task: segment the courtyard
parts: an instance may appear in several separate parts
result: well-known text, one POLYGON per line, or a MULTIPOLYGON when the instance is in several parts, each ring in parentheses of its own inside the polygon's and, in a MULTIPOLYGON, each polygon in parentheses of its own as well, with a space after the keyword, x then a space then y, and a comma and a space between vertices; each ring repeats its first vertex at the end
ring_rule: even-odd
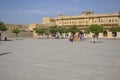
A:
POLYGON ((0 80, 120 80, 120 40, 110 39, 100 39, 95 43, 91 43, 91 39, 85 40, 87 41, 75 42, 71 43, 66 39, 40 39, 26 38, 22 38, 24 39, 15 40, 17 39, 12 39, 12 41, 1 41, 0 48, 0 80))

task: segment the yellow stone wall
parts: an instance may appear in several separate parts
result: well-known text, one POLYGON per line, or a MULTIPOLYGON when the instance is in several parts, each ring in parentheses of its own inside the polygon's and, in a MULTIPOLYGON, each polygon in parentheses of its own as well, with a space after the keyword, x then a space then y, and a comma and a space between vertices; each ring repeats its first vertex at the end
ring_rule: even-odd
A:
POLYGON ((116 25, 120 25, 120 17, 119 19, 120 14, 116 13, 112 14, 84 14, 86 13, 76 16, 67 16, 61 15, 63 16, 58 16, 58 17, 53 19, 55 19, 55 25, 62 26, 66 26, 77 25, 82 28, 83 28, 92 24, 97 24, 102 25, 106 27, 108 27, 116 25))
POLYGON ((31 31, 35 30, 33 29, 36 28, 36 24, 30 24, 29 26, 29 30, 31 31))
MULTIPOLYGON (((97 24, 102 25, 107 32, 108 35, 107 38, 111 38, 112 37, 112 33, 110 31, 109 33, 109 28, 111 28, 113 26, 120 26, 120 12, 118 12, 110 14, 94 14, 94 12, 92 11, 86 11, 82 12, 82 14, 73 16, 71 16, 59 15, 57 18, 45 17, 42 19, 42 23, 38 24, 35 24, 37 23, 27 25, 21 24, 6 24, 9 30, 11 30, 15 28, 19 28, 21 30, 33 31, 35 27, 36 28, 48 28, 52 26, 60 26, 69 27, 73 25, 77 25, 82 31, 90 25, 93 24, 97 24)), ((103 35, 103 33, 101 33, 100 32, 99 37, 104 38, 103 35)), ((120 39, 120 32, 118 32, 117 34, 117 38, 118 36, 120 39)), ((37 33, 33 33, 34 38, 37 35, 35 34, 37 33)), ((91 33, 90 36, 92 35, 91 33)))
MULTIPOLYGON (((99 33, 99 37, 103 38, 110 38, 112 37, 112 33, 110 31, 109 33, 109 28, 113 27, 114 26, 120 26, 120 12, 118 12, 110 14, 94 14, 94 12, 92 11, 86 11, 82 12, 82 14, 73 16, 71 16, 60 15, 56 18, 52 18, 52 21, 51 18, 44 18, 43 23, 49 23, 50 25, 50 22, 55 24, 52 25, 59 26, 69 27, 73 25, 77 25, 80 29, 84 30, 86 28, 90 25, 93 24, 97 24, 102 25, 107 32, 108 36, 107 34, 107 37, 104 37, 103 34, 104 33, 99 33)), ((120 38, 120 36, 118 32, 117 35, 119 36, 116 36, 120 38)), ((92 35, 91 33, 90 36, 92 35)))
POLYGON ((19 28, 21 30, 27 30, 25 31, 29 30, 29 25, 23 24, 5 24, 10 32, 11 31, 14 29, 19 28))
POLYGON ((54 26, 55 25, 54 18, 46 17, 45 16, 42 20, 42 24, 49 25, 50 26, 54 26))

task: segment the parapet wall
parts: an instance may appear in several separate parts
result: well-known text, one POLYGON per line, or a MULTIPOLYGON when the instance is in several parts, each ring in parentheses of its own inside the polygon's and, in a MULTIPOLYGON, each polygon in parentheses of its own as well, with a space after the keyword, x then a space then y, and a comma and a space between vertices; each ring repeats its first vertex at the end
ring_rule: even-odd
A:
MULTIPOLYGON (((29 31, 21 31, 18 35, 18 37, 26 37, 24 38, 28 37, 29 39, 29 37, 33 37, 33 32, 29 31)), ((4 37, 6 34, 8 38, 12 38, 16 37, 16 34, 11 32, 12 31, 6 31, 8 32, 4 33, 4 37)))

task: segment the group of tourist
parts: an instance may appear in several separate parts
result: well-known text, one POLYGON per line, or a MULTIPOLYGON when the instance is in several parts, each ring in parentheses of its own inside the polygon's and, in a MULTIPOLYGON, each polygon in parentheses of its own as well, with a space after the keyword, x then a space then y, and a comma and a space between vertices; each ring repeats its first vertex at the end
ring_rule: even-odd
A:
POLYGON ((76 42, 85 41, 86 40, 86 36, 83 32, 82 34, 71 34, 69 37, 69 41, 72 42, 76 42))

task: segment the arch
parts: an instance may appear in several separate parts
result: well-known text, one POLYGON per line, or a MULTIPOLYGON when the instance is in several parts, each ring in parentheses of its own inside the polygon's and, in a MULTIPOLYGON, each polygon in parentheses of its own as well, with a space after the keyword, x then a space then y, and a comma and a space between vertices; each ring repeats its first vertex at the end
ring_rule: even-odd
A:
POLYGON ((112 32, 112 37, 117 37, 117 32, 112 32))
POLYGON ((106 31, 107 30, 103 31, 103 36, 106 37, 108 36, 108 32, 106 31))

